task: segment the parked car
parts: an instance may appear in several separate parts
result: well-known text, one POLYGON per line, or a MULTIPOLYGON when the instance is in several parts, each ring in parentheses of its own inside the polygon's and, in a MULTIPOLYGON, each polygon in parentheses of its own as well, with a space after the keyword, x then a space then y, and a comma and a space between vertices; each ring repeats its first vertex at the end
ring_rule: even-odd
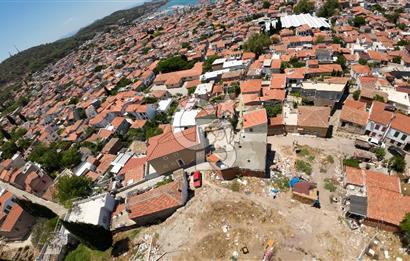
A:
POLYGON ((202 175, 200 171, 195 171, 193 175, 193 179, 194 187, 197 188, 201 187, 202 185, 202 175))
POLYGON ((385 148, 385 144, 381 141, 378 140, 378 139, 370 137, 368 140, 368 143, 374 146, 382 148, 385 148))
POLYGON ((394 156, 399 156, 404 158, 406 154, 403 150, 395 146, 390 146, 388 149, 389 152, 394 156))

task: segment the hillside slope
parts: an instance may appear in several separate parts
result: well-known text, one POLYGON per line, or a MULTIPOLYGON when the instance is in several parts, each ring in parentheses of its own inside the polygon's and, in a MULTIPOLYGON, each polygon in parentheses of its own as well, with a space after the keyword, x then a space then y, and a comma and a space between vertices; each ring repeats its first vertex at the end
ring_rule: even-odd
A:
POLYGON ((93 38, 97 32, 101 32, 113 25, 128 24, 147 13, 151 12, 168 2, 167 0, 156 0, 130 9, 117 11, 108 16, 104 17, 81 29, 73 36, 56 41, 52 43, 44 44, 27 49, 3 61, 0 65, 0 87, 10 83, 21 80, 26 76, 34 72, 41 70, 49 64, 55 62, 63 57, 86 41, 93 38))

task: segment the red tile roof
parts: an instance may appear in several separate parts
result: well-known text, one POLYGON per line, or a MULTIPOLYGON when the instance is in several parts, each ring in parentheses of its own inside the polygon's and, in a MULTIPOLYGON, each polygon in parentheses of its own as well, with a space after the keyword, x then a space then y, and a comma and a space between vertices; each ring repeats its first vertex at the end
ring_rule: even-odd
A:
POLYGON ((251 111, 243 114, 243 128, 248 128, 263 124, 267 124, 267 117, 266 110, 265 109, 261 109, 257 110, 251 111))
POLYGON ((298 126, 307 127, 315 127, 328 128, 329 126, 330 109, 329 107, 307 106, 299 106, 298 109, 298 126))
POLYGON ((366 126, 369 117, 369 113, 366 110, 366 103, 349 99, 348 98, 345 102, 340 115, 340 120, 346 121, 349 122, 354 123, 360 126, 366 126))
POLYGON ((370 120, 376 123, 382 124, 386 126, 388 125, 393 117, 394 114, 392 112, 388 111, 385 110, 386 104, 381 102, 375 101, 374 101, 372 105, 372 106, 369 119, 370 120))
POLYGON ((155 136, 149 139, 148 144, 147 151, 148 161, 171 154, 199 144, 200 143, 196 127, 192 127, 183 131, 175 133, 171 131, 155 136))
POLYGON ((391 123, 391 127, 402 132, 410 135, 410 117, 406 115, 404 115, 400 113, 396 113, 396 114, 391 123))
POLYGON ((250 80, 246 80, 241 82, 240 85, 241 93, 258 93, 261 91, 262 85, 262 80, 258 79, 254 79, 250 80))
POLYGON ((180 179, 153 189, 149 191, 138 195, 132 196, 127 199, 127 207, 129 210, 129 218, 133 219, 140 218, 152 214, 165 210, 170 209, 184 205, 182 194, 182 189, 183 183, 180 179))
POLYGON ((10 211, 7 215, 5 219, 0 228, 1 231, 10 232, 14 229, 13 228, 22 214, 23 213, 23 209, 17 204, 13 204, 13 205, 10 211))

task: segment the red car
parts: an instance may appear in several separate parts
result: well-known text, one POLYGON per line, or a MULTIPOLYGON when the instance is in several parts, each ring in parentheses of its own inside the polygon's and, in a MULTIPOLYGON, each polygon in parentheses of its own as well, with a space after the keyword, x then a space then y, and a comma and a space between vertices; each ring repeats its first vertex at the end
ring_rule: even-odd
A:
POLYGON ((196 188, 198 188, 202 186, 202 176, 200 172, 199 171, 195 171, 193 175, 193 180, 195 189, 196 188))

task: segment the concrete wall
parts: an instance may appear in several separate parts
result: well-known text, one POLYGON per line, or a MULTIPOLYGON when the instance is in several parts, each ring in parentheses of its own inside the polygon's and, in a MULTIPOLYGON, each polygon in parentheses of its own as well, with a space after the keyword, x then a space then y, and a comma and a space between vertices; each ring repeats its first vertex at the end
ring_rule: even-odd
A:
POLYGON ((285 129, 284 125, 277 125, 273 126, 268 126, 268 136, 279 135, 281 135, 285 133, 285 129))
POLYGON ((191 149, 187 148, 183 150, 175 153, 174 153, 152 160, 149 162, 157 172, 159 174, 166 174, 181 168, 182 167, 186 167, 191 165, 194 163, 200 163, 204 161, 204 150, 198 151, 191 149), (181 166, 179 165, 178 160, 182 160, 184 164, 181 166))
POLYGON ((298 126, 298 132, 303 135, 314 135, 318 137, 326 137, 328 130, 328 128, 312 127, 298 126))
POLYGON ((390 232, 397 232, 399 231, 399 227, 393 224, 388 223, 381 221, 368 218, 367 217, 364 221, 364 223, 365 225, 374 227, 390 232))
POLYGON ((356 124, 349 122, 344 121, 340 121, 339 126, 339 128, 351 133, 358 134, 364 134, 365 130, 365 126, 360 126, 356 124))

